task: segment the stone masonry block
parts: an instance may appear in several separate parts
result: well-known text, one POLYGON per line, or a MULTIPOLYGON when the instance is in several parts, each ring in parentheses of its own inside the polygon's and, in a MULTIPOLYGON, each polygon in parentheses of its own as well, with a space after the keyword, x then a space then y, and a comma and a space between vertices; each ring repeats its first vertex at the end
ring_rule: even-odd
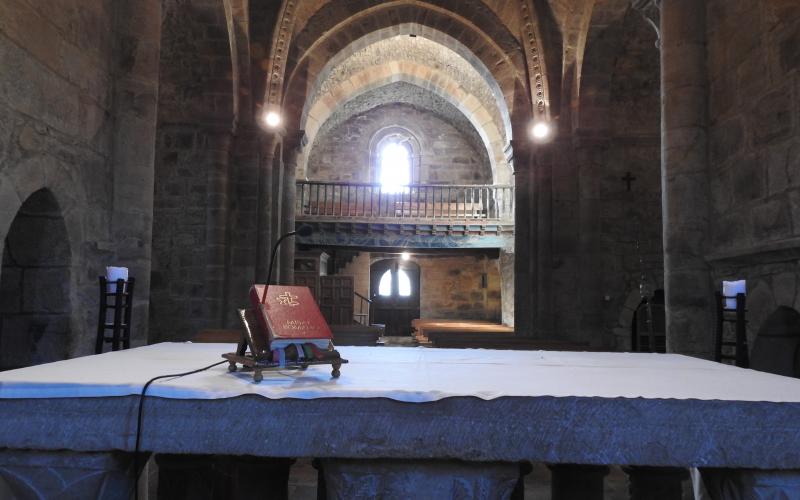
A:
POLYGON ((754 108, 752 122, 752 133, 756 144, 761 144, 786 136, 791 132, 792 126, 792 106, 790 88, 786 87, 779 90, 769 93, 760 100, 754 108))

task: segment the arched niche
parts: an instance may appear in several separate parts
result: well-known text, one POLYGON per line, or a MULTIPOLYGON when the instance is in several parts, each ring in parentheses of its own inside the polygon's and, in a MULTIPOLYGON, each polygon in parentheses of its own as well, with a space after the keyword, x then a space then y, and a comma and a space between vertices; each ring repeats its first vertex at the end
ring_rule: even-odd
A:
POLYGON ((5 239, 0 277, 0 369, 6 369, 32 365, 65 359, 68 354, 71 330, 70 326, 71 308, 70 294, 71 280, 71 251, 66 227, 61 208, 50 190, 40 189, 32 194, 25 200, 12 222, 5 239))

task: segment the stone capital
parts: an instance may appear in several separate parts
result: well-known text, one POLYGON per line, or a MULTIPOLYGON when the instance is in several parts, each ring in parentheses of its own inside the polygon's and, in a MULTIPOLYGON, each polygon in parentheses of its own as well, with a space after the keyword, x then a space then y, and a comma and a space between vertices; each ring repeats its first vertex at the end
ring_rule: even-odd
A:
POLYGON ((658 38, 655 46, 660 49, 661 35, 660 25, 661 9, 661 0, 632 0, 632 7, 639 12, 655 31, 658 38))
POLYGON ((505 158, 511 167, 513 172, 516 173, 523 165, 519 162, 524 162, 526 157, 527 158, 531 148, 529 141, 516 139, 512 139, 504 149, 505 158))
POLYGON ((283 140, 284 149, 287 151, 297 150, 295 152, 299 154, 308 143, 308 138, 304 130, 297 130, 289 132, 284 135, 283 140))

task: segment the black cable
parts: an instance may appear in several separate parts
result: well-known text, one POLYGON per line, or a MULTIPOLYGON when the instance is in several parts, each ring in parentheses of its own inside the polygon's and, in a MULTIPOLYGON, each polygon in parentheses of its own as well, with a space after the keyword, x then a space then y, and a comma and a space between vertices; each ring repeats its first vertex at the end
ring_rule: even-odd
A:
POLYGON ((143 403, 146 391, 151 384, 159 379, 170 378, 176 378, 195 374, 229 362, 224 360, 202 368, 183 373, 163 375, 155 377, 146 382, 140 394, 138 410, 137 424, 134 457, 134 466, 133 470, 135 487, 134 492, 134 500, 138 500, 139 459, 143 412, 143 403))

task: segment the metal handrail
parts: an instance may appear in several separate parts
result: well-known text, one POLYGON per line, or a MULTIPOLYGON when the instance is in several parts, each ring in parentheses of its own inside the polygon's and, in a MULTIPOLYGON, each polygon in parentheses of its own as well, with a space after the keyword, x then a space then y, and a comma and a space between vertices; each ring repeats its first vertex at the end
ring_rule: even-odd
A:
POLYGON ((361 322, 362 325, 367 326, 372 325, 372 319, 371 315, 372 313, 371 306, 373 302, 371 299, 365 297, 359 293, 354 291, 355 296, 360 299, 359 306, 359 312, 357 315, 359 319, 356 319, 356 321, 361 322), (367 304, 367 313, 363 312, 365 301, 367 304), (364 319, 366 319, 367 323, 363 323, 364 319))

